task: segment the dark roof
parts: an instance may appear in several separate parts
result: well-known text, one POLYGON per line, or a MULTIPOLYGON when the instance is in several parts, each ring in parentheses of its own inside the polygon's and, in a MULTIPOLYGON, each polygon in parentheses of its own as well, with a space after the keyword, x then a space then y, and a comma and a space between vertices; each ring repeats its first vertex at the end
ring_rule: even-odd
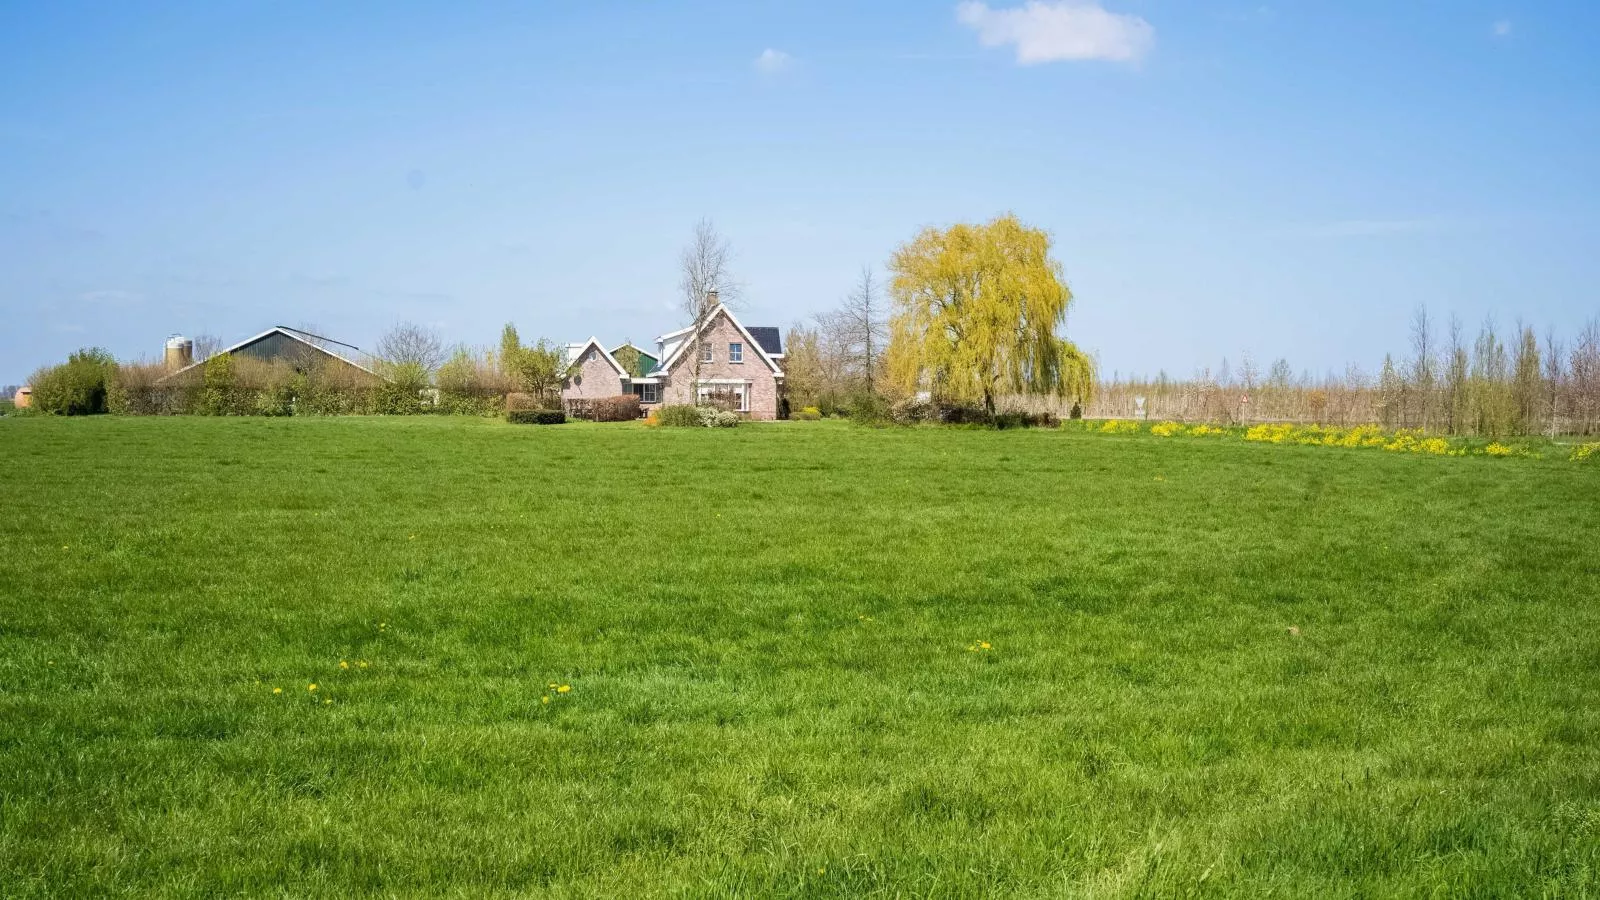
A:
POLYGON ((768 355, 777 355, 782 353, 780 328, 775 327, 749 327, 747 330, 751 336, 768 355))

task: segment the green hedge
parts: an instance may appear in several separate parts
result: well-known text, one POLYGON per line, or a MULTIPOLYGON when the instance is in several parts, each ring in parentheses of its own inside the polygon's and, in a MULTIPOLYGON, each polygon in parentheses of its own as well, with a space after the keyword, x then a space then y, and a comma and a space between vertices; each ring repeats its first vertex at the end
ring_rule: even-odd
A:
POLYGON ((561 410, 512 410, 506 414, 506 421, 512 424, 528 424, 541 425, 564 424, 566 420, 566 414, 561 410))

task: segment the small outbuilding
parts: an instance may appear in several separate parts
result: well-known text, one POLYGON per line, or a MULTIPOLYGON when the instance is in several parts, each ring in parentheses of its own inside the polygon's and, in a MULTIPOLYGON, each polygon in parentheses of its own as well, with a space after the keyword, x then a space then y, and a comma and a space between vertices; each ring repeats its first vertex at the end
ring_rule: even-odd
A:
POLYGON ((13 399, 13 404, 16 409, 25 409, 31 406, 33 392, 30 386, 21 386, 15 393, 13 399))

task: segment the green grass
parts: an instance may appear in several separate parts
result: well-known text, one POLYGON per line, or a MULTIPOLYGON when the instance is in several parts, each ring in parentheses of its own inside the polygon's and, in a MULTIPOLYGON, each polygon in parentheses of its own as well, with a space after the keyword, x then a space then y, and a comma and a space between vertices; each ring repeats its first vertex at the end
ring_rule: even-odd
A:
POLYGON ((972 896, 1575 896, 1600 894, 1600 468, 1554 460, 1419 457, 1374 451, 1035 431, 871 430, 826 421, 712 430, 580 425, 537 428, 461 419, 101 419, 0 421, 0 510, 0 895, 129 895, 972 896))

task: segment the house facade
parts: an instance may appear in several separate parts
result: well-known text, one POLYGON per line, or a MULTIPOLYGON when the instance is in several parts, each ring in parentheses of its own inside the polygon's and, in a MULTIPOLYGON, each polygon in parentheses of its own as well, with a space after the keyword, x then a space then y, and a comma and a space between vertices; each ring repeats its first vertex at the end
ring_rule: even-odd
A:
POLYGON ((782 410, 783 382, 781 334, 777 328, 748 328, 713 298, 711 309, 697 325, 659 336, 654 354, 625 343, 609 351, 595 338, 568 345, 567 357, 574 370, 563 386, 563 400, 590 400, 626 394, 638 396, 643 409, 666 404, 713 404, 734 410, 755 421, 778 419, 782 410))

